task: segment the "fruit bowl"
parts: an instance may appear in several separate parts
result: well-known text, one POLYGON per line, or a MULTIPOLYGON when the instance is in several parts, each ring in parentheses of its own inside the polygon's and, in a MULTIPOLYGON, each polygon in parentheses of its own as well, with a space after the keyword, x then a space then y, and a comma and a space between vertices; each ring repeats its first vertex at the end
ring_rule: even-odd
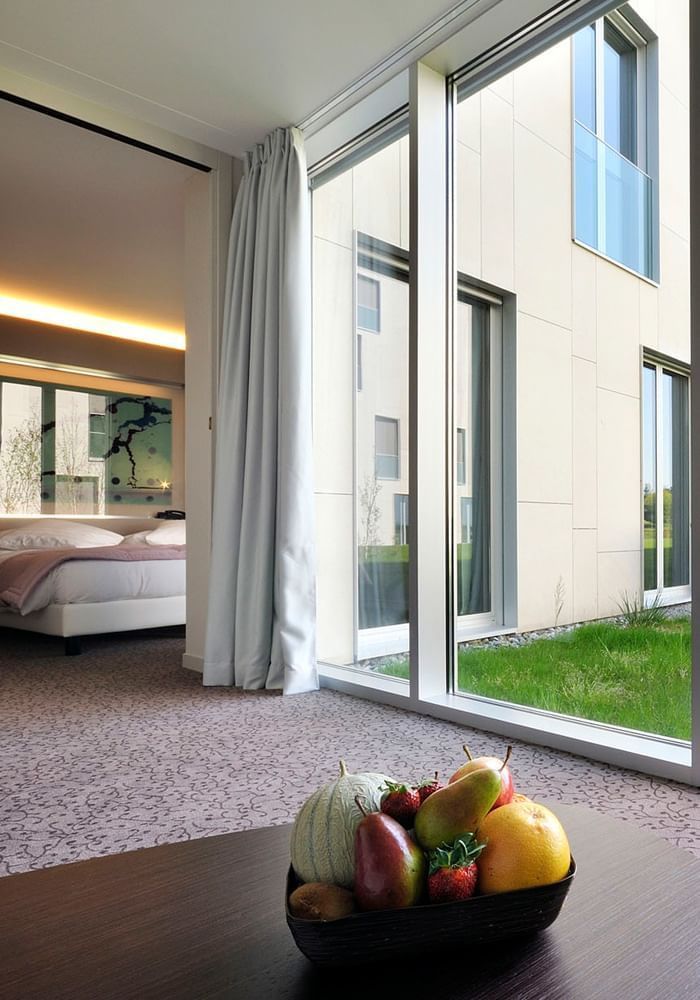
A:
POLYGON ((298 948, 310 960, 319 966, 337 966, 390 960, 400 956, 413 956, 437 948, 443 955, 450 946, 483 945, 543 930, 557 918, 575 875, 576 868, 573 856, 568 874, 558 883, 497 894, 474 896, 464 901, 417 906, 401 909, 358 912, 334 921, 312 921, 292 917, 288 905, 289 895, 300 884, 291 866, 288 873, 285 905, 287 922, 298 948))

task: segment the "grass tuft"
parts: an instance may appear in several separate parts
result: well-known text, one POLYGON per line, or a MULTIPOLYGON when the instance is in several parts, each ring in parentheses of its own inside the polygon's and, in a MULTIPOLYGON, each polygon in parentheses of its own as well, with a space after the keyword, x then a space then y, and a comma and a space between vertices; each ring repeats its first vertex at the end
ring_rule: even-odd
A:
POLYGON ((657 626, 667 619, 666 609, 661 603, 661 594, 658 592, 651 604, 645 605, 644 600, 637 594, 623 591, 618 604, 624 624, 629 627, 644 626, 657 626))

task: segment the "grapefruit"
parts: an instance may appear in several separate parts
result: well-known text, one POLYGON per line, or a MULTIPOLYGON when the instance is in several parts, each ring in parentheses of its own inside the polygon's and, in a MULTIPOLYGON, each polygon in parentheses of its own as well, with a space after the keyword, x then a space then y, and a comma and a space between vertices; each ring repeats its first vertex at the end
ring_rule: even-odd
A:
POLYGON ((477 830, 478 840, 487 844, 478 860, 479 886, 482 893, 497 893, 549 884, 559 881, 567 874, 570 864, 570 848, 566 834, 557 817, 546 807, 530 801, 515 801, 487 814, 477 830))

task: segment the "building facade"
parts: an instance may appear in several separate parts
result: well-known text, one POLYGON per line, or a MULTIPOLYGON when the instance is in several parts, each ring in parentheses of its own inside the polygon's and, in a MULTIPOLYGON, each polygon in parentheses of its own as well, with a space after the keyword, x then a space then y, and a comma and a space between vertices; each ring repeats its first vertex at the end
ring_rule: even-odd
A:
MULTIPOLYGON (((450 357, 449 516, 452 539, 449 579, 459 640, 503 628, 527 630, 615 615, 624 601, 677 603, 690 598, 689 533, 689 182, 687 4, 639 1, 608 15, 477 93, 456 96, 454 119, 454 296, 450 357)), ((318 534, 319 659, 349 665, 408 651, 409 412, 408 317, 410 264, 407 136, 398 136, 360 160, 316 179, 313 200, 314 304, 314 433, 318 534)))

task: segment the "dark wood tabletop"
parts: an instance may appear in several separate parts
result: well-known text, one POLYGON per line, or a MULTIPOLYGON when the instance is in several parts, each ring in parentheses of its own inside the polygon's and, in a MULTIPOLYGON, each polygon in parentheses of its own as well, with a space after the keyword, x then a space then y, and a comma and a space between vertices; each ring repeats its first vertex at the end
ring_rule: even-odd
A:
POLYGON ((450 1000, 627 1000, 677 1000, 700 997, 700 861, 653 835, 581 807, 553 805, 569 835, 579 870, 560 916, 549 929, 532 938, 469 951, 469 941, 456 953, 438 953, 399 967, 368 967, 331 971, 317 970, 298 952, 286 924, 283 901, 290 826, 273 827, 151 848, 0 879, 0 996, 5 1000, 71 1000, 232 998, 238 1000, 377 998, 392 1000, 396 997, 450 1000))

